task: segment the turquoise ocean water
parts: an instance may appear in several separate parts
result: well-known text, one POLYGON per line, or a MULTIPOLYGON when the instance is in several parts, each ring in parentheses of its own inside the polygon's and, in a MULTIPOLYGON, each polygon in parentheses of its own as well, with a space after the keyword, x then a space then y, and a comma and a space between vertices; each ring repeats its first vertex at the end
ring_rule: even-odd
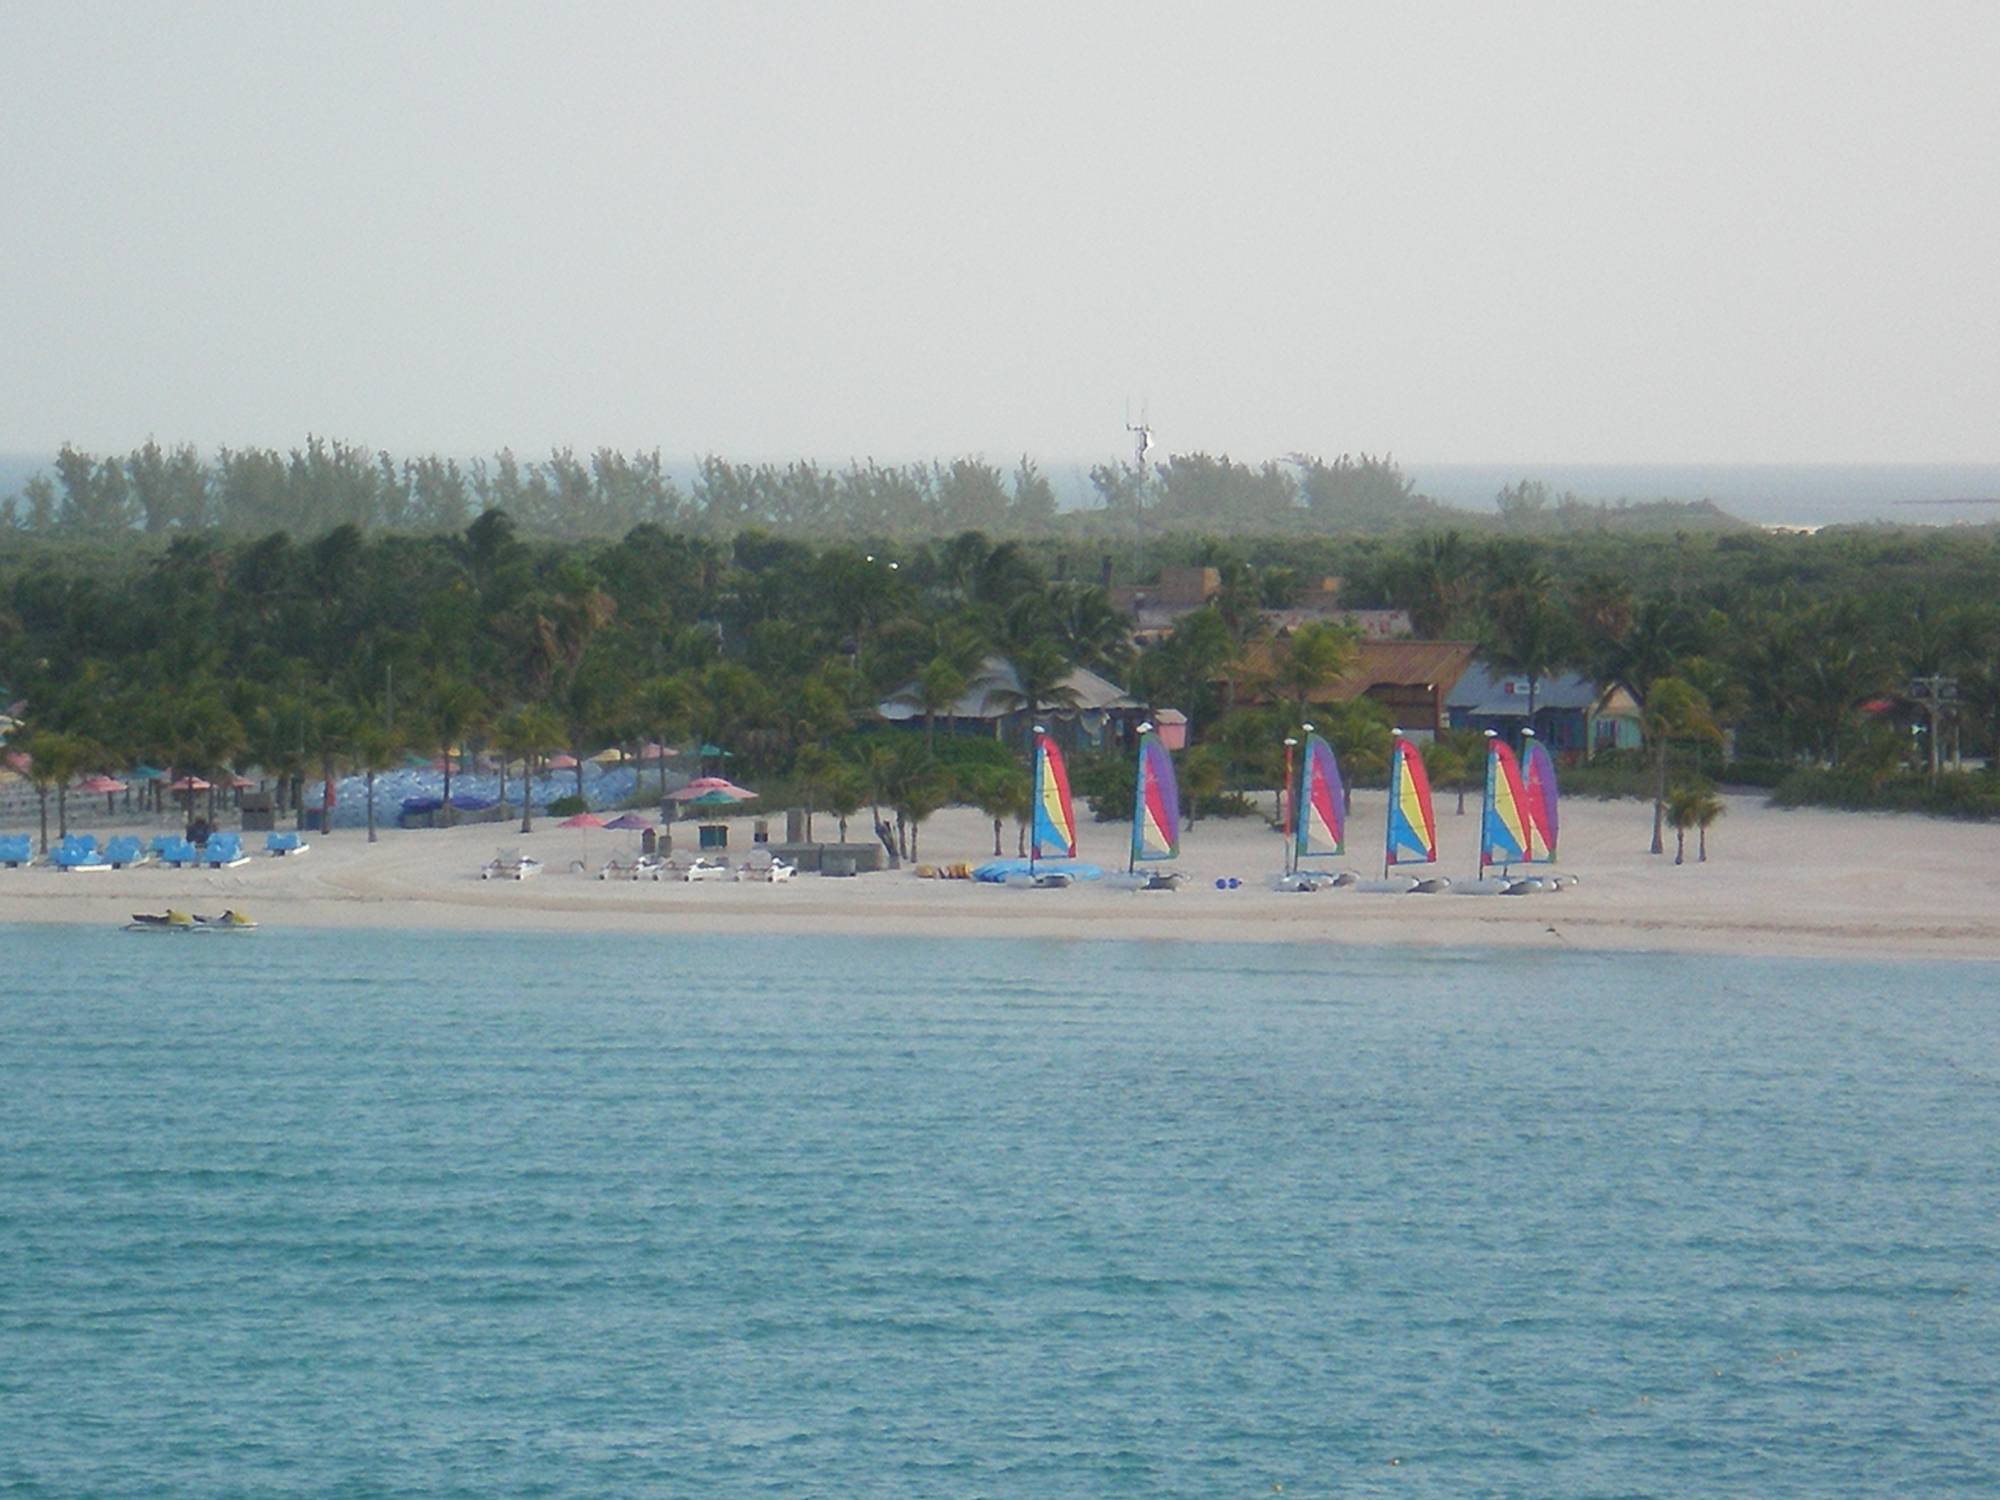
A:
POLYGON ((267 1494, 941 1496, 1968 1495, 2000 1493, 2000 970, 1978 967, 1162 945, 258 933, 239 940, 13 928, 0 945, 0 1491, 55 1495, 267 1494))

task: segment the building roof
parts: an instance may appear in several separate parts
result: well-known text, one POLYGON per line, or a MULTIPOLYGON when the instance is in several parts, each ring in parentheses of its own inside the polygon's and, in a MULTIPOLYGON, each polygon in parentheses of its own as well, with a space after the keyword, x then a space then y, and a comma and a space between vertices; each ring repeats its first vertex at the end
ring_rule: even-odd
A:
MULTIPOLYGON (((1331 702, 1355 699, 1378 687, 1434 687, 1459 680, 1477 649, 1475 642, 1453 641, 1361 639, 1357 644, 1356 666, 1317 695, 1331 702)), ((1251 643, 1240 660, 1239 679, 1247 681, 1269 678, 1275 663, 1275 647, 1270 641, 1251 643)), ((1268 694, 1256 692, 1237 698, 1244 703, 1266 701, 1268 694)))
MULTIPOLYGON (((966 690, 949 709, 939 711, 942 718, 998 719, 1023 710, 1019 697, 1020 680, 1008 660, 996 655, 985 658, 980 669, 970 677, 966 690)), ((1073 711, 1098 712, 1142 707, 1118 686, 1086 668, 1077 667, 1062 681, 1073 697, 1073 706, 1042 706, 1041 712, 1058 715, 1073 711)), ((877 705, 881 716, 896 722, 921 717, 924 710, 917 706, 917 685, 913 681, 897 689, 877 705)))
MULTIPOLYGON (((1526 674, 1498 669, 1486 663, 1476 663, 1468 667, 1447 694, 1446 708, 1484 717, 1516 716, 1526 718, 1528 693, 1526 674)), ((1596 707, 1604 693, 1601 685, 1575 672, 1545 676, 1535 683, 1535 709, 1559 709, 1589 711, 1596 707)))

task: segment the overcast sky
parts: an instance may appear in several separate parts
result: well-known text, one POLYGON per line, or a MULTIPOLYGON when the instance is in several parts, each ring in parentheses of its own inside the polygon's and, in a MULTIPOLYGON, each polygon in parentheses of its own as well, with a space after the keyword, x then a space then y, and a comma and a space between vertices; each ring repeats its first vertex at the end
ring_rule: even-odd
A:
POLYGON ((10 3, 0 18, 0 451, 161 441, 289 446, 311 431, 401 451, 612 445, 747 457, 1099 456, 1128 451, 1122 424, 1145 404, 1163 448, 1263 456, 1366 448, 1429 461, 1961 461, 2000 458, 2000 172, 2000 4, 1230 4, 557 4, 10 3))

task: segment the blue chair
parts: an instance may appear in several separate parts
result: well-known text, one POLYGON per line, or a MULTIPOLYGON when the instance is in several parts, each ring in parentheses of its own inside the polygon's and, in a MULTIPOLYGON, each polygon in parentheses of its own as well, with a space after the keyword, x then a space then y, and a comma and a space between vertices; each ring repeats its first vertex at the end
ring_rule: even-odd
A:
POLYGON ((66 840, 50 854, 50 864, 61 871, 109 869, 111 865, 104 855, 94 847, 94 840, 86 842, 66 840))
POLYGON ((199 856, 192 844, 182 837, 167 836, 158 848, 158 855, 162 863, 174 868, 183 868, 199 863, 199 856))
POLYGON ((109 839, 104 850, 104 856, 115 869, 139 863, 147 856, 138 836, 122 835, 109 839))
POLYGON ((0 835, 0 863, 10 868, 16 868, 31 863, 33 857, 30 836, 26 834, 14 835, 0 835))

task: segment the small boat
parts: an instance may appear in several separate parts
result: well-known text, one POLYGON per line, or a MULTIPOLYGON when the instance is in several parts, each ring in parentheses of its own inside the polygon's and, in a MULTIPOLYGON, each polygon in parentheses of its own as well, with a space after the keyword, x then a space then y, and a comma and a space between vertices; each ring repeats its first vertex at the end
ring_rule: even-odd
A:
POLYGON ((257 930, 259 924, 253 919, 232 909, 228 909, 218 915, 211 917, 197 916, 193 919, 199 930, 214 932, 244 932, 257 930))
POLYGON ((1273 890, 1292 893, 1314 893, 1356 884, 1355 875, 1310 864, 1309 860, 1345 856, 1345 791, 1335 751, 1325 739, 1306 724, 1307 735, 1294 781, 1289 791, 1288 815, 1292 824, 1287 871, 1272 881, 1273 890))
POLYGON ((1139 870, 1142 863, 1176 859, 1179 854, 1179 801, 1177 781, 1171 755, 1151 723, 1141 725, 1135 789, 1131 846, 1125 888, 1143 891, 1171 891, 1177 889, 1181 879, 1179 872, 1169 870, 1148 872, 1139 870))
POLYGON ((161 933, 188 932, 198 930, 196 919, 187 913, 170 908, 162 914, 135 913, 122 930, 130 932, 150 932, 161 933))
MULTIPOLYGON (((1037 725, 1031 796, 1030 855, 1025 872, 1000 875, 1000 882, 1012 886, 1049 889, 1068 888, 1081 871, 1068 867, 1076 864, 1077 849, 1075 819, 1066 768, 1059 748, 1041 725, 1037 725), (1044 864, 1045 857, 1052 853, 1060 863, 1044 864)), ((1004 863, 997 861, 982 869, 1004 863)))
POLYGON ((1562 879, 1552 873, 1514 876, 1513 865, 1550 865, 1554 863, 1557 823, 1557 789, 1553 765, 1548 753, 1530 731, 1524 731, 1524 750, 1518 760, 1508 746, 1489 730, 1480 840, 1480 887, 1494 880, 1487 872, 1498 865, 1503 895, 1524 895, 1560 889, 1562 879))

